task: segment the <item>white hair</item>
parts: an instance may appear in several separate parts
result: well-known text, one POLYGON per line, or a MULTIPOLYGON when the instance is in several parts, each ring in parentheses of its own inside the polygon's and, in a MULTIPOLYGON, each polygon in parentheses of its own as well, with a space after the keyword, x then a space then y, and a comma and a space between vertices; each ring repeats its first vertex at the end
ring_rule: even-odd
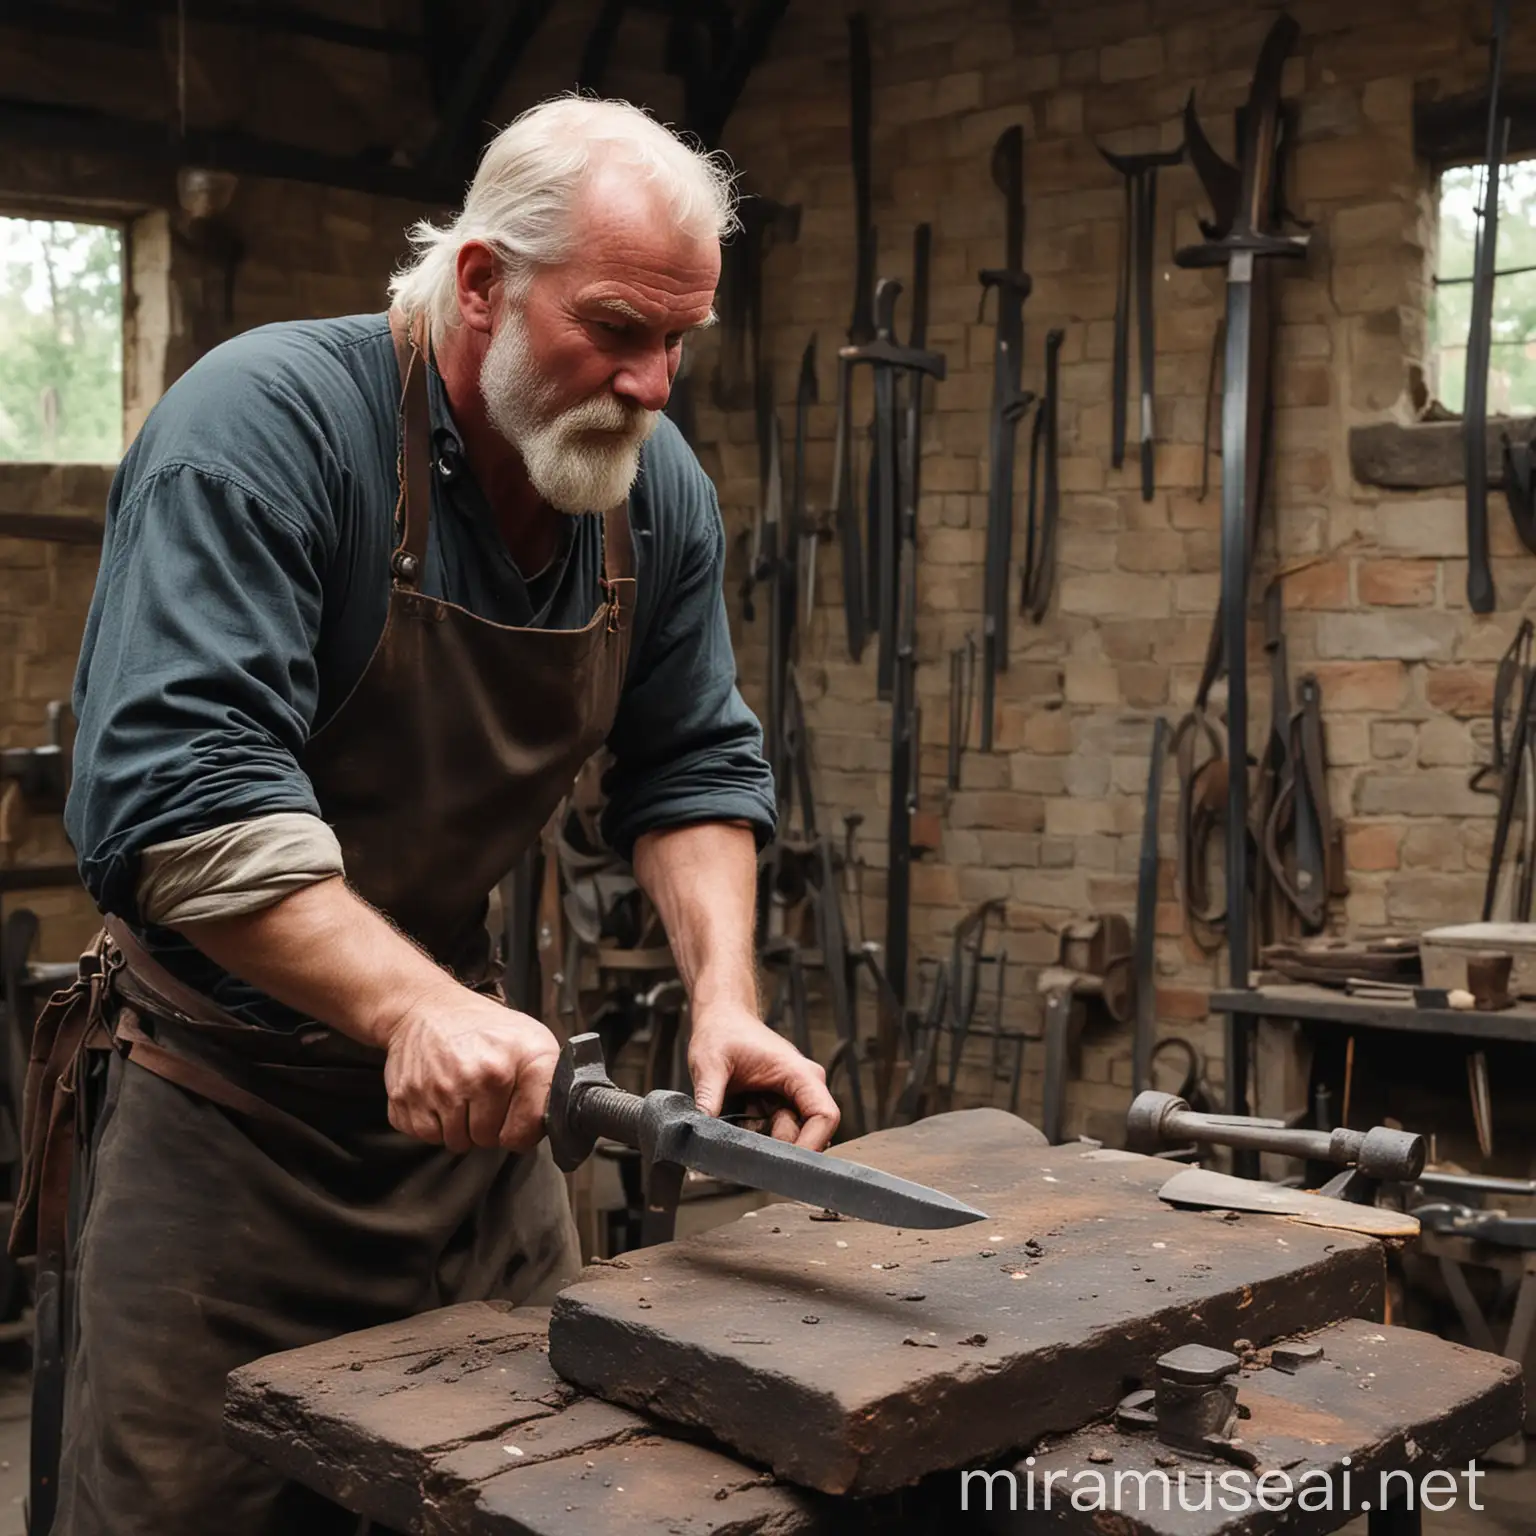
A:
POLYGON ((510 293, 520 294, 537 267, 558 263, 571 252, 570 212, 594 164, 618 163, 656 186, 667 199, 675 226, 724 240, 739 227, 734 173, 724 156, 694 147, 629 102, 571 95, 553 98, 523 112, 490 142, 483 154, 460 213, 444 227, 422 219, 408 232, 414 254, 391 276, 389 296, 410 318, 424 312, 435 327, 457 324, 456 266, 459 249, 469 240, 483 240, 500 252, 510 293))

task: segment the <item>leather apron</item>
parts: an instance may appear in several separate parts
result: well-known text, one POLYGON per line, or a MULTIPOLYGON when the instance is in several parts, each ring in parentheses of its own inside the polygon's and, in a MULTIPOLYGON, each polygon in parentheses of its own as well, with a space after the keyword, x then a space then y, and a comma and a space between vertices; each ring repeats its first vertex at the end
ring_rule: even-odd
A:
MULTIPOLYGON (((55 1536, 351 1536, 356 1520, 221 1443, 225 1376, 254 1358, 461 1300, 548 1297, 580 1262, 563 1182, 544 1147, 520 1157, 479 1149, 461 1157, 403 1136, 388 1125, 381 1056, 317 1025, 289 1035, 247 1026, 163 972, 121 925, 109 920, 88 995, 105 999, 94 1035, 111 1034, 102 1100, 71 1195, 85 1210, 70 1257, 74 1297, 55 1536)), ((500 626, 420 590, 430 530, 431 461, 426 358, 394 313, 390 319, 401 374, 400 487, 387 619, 372 658, 352 693, 312 739, 303 763, 341 843, 349 884, 471 986, 491 987, 492 951, 484 923, 488 892, 518 861, 610 728, 623 686, 634 601, 633 553, 626 505, 604 514, 602 596, 588 625, 574 632, 500 626)), ((59 1100, 70 1100, 89 1050, 53 1063, 59 1100)), ((43 1107, 29 1121, 57 1120, 43 1107)))

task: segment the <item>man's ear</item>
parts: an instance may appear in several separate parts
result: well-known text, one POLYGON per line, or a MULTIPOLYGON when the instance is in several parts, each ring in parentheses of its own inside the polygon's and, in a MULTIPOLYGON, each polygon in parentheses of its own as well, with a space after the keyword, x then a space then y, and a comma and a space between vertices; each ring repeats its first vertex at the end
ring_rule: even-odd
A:
POLYGON ((456 258, 456 292, 461 319, 469 328, 489 334, 500 299, 503 282, 502 263, 497 253, 487 242, 471 239, 462 245, 456 258))

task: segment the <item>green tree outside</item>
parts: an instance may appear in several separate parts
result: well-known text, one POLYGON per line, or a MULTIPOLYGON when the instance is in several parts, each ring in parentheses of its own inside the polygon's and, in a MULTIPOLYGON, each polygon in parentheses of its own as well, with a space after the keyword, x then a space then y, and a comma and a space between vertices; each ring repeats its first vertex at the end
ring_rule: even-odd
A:
POLYGON ((116 462, 123 449, 123 234, 113 226, 0 217, 0 461, 116 462))
MULTIPOLYGON (((1441 184, 1438 274, 1441 282, 1434 292, 1431 326, 1436 362, 1436 394, 1448 409, 1459 412, 1464 406, 1466 378, 1466 352, 1472 292, 1470 283, 1445 281, 1472 275, 1481 169, 1469 166, 1445 172, 1441 184)), ((1489 395, 1489 414, 1536 414, 1536 270, 1496 280, 1494 297, 1489 395)), ((1497 270, 1536 268, 1536 159, 1508 163, 1501 178, 1500 221, 1497 251, 1497 270)))

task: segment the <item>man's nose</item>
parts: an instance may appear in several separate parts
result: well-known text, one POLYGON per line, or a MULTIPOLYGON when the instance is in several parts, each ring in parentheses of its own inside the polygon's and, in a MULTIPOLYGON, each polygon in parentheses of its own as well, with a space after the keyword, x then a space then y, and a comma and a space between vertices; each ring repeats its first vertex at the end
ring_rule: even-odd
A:
POLYGON ((649 411, 659 411, 664 408, 670 395, 671 373, 667 349, 659 347, 627 362, 614 378, 614 393, 649 411))

